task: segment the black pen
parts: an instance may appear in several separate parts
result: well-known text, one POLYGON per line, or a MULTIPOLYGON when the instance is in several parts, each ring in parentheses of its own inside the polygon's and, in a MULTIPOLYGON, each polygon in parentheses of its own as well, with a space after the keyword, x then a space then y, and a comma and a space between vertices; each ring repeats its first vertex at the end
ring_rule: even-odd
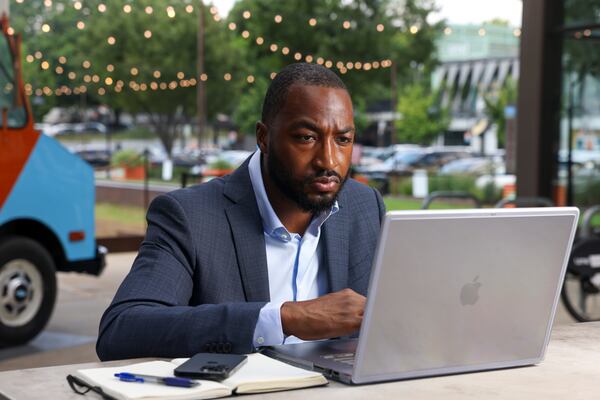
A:
POLYGON ((200 385, 200 382, 185 378, 171 377, 164 377, 148 375, 128 373, 126 372, 122 372, 120 373, 115 373, 114 376, 125 382, 135 382, 142 383, 146 382, 151 383, 156 383, 171 386, 190 388, 200 385))

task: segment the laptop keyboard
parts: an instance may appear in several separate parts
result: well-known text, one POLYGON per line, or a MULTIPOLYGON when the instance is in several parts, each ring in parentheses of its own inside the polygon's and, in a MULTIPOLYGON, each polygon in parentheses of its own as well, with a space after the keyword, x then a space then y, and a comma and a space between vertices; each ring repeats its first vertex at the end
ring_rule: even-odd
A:
POLYGON ((333 354, 329 354, 320 356, 325 359, 341 363, 352 366, 354 363, 355 353, 337 353, 333 354))

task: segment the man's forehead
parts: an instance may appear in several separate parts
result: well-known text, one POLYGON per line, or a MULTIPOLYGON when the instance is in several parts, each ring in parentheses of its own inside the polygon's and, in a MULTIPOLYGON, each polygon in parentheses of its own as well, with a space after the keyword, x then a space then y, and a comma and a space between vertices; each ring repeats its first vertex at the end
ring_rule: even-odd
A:
POLYGON ((283 105, 278 114, 284 115, 288 118, 293 115, 309 115, 313 116, 334 115, 352 117, 352 103, 348 92, 343 88, 311 85, 293 84, 287 91, 283 105))

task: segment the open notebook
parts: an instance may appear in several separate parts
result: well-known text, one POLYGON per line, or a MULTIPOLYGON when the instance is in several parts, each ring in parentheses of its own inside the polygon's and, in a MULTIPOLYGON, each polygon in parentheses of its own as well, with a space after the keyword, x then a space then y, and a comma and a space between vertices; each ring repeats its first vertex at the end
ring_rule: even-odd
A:
POLYGON ((327 381, 322 374, 301 369, 270 358, 261 354, 257 353, 248 355, 248 361, 229 378, 221 382, 200 380, 201 384, 193 388, 182 388, 150 383, 140 383, 122 382, 114 377, 114 373, 125 372, 161 376, 173 376, 173 369, 187 360, 187 358, 180 358, 169 361, 153 361, 117 367, 86 369, 79 370, 73 374, 89 384, 101 387, 104 392, 118 399, 205 399, 223 397, 236 393, 255 393, 285 390, 324 385, 327 381))

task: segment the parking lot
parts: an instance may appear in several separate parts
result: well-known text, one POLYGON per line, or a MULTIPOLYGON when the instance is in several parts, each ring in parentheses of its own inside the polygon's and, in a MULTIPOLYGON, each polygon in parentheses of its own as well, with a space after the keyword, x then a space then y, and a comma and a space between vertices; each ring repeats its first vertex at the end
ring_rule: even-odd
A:
MULTIPOLYGON (((106 269, 100 277, 76 274, 59 274, 59 292, 55 309, 52 317, 46 329, 28 345, 0 350, 0 371, 96 361, 95 344, 100 317, 110 302, 120 283, 129 270, 137 253, 108 254, 106 269)), ((555 324, 561 324, 574 322, 560 304, 555 324)))

